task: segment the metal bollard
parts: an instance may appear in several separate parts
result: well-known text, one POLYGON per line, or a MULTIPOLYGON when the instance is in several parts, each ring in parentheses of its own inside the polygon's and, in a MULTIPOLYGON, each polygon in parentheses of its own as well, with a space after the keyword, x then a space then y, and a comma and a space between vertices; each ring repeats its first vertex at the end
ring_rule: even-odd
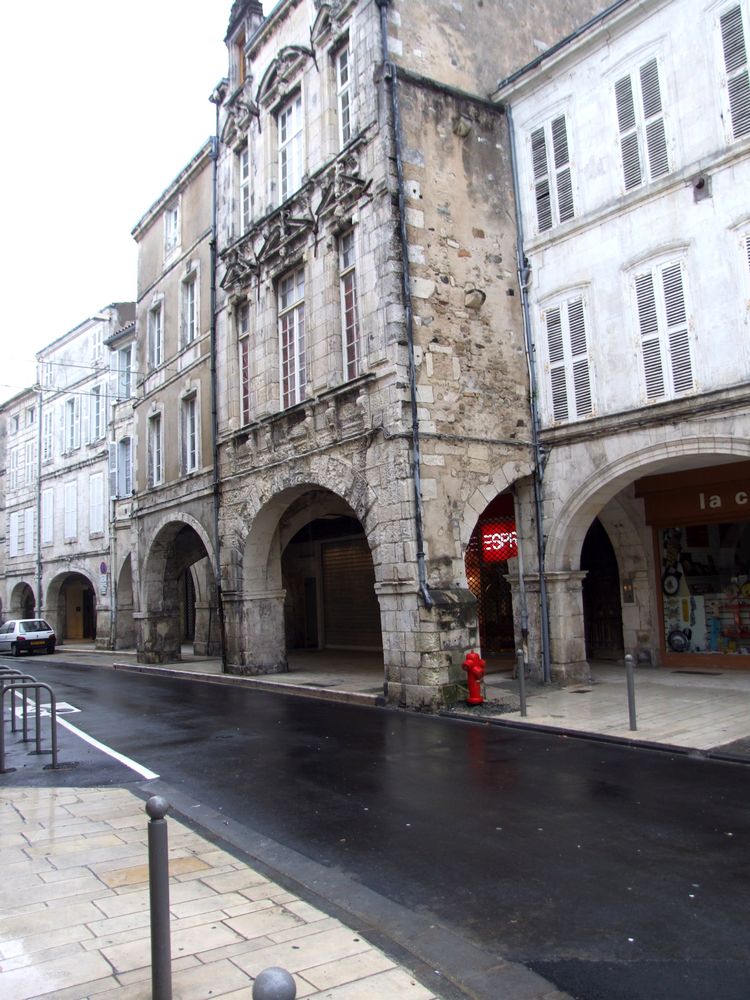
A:
POLYGON ((172 1000, 170 919, 169 908, 168 830, 165 817, 170 805, 162 796, 152 796, 146 803, 145 809, 150 818, 148 826, 148 846, 151 938, 152 1000, 172 1000))
POLYGON ((625 654, 625 660, 627 687, 629 718, 629 727, 631 731, 637 730, 635 696, 634 663, 634 657, 630 654, 625 654))
POLYGON ((261 972, 255 980, 252 991, 252 1000, 296 1000, 296 984, 290 973, 281 967, 270 967, 261 972))
POLYGON ((520 705, 520 713, 522 717, 526 717, 527 713, 526 706, 525 670, 524 652, 522 648, 518 648, 516 652, 517 671, 520 705))

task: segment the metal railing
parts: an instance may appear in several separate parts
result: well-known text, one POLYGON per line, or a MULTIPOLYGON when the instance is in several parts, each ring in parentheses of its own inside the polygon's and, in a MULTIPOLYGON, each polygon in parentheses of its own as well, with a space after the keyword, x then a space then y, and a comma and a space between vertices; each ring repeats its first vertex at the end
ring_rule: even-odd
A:
POLYGON ((5 736, 5 695, 10 692, 10 720, 12 733, 18 732, 16 708, 16 696, 21 695, 22 742, 29 742, 28 729, 28 715, 29 699, 27 695, 34 692, 35 750, 30 752, 39 755, 52 752, 52 768, 58 768, 57 708, 55 695, 50 686, 16 670, 4 666, 0 671, 0 773, 11 773, 15 768, 6 767, 5 736), (41 712, 40 695, 43 690, 49 694, 50 704, 49 715, 50 719, 51 751, 42 750, 41 712))

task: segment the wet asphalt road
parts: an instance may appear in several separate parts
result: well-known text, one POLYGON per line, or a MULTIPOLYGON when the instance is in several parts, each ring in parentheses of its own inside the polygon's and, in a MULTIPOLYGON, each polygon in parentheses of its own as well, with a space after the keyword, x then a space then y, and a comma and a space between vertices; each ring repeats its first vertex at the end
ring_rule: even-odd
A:
MULTIPOLYGON (((427 920, 434 918, 473 945, 529 966, 580 1000, 745 1000, 750 994, 750 767, 481 724, 322 702, 205 683, 65 665, 60 655, 22 664, 82 712, 65 717, 88 734, 157 772, 166 788, 333 870, 427 920)), ((50 776, 33 757, 2 783, 122 784, 139 780, 135 774, 61 730, 61 759, 79 761, 78 768, 50 776)))

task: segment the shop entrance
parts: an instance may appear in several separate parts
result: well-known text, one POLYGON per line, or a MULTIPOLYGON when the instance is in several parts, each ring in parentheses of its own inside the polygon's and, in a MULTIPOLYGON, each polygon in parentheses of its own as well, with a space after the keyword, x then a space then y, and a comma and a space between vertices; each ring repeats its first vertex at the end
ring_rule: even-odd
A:
POLYGON ((622 615, 619 574, 615 553, 606 531, 597 517, 590 527, 584 540, 581 557, 581 569, 587 572, 582 585, 586 648, 587 659, 620 660, 624 652, 622 615))
POLYGON ((515 644, 512 594, 508 576, 508 559, 515 556, 515 522, 513 498, 510 494, 501 494, 490 503, 481 516, 471 536, 465 555, 466 576, 469 588, 476 597, 481 649, 483 656, 513 657, 515 644))

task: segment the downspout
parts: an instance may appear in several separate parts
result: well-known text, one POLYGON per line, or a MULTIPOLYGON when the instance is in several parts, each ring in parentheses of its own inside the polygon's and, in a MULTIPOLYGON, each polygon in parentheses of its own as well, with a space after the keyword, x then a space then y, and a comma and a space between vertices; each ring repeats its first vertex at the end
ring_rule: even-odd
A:
POLYGON ((516 251, 518 280, 521 293, 524 338, 529 375, 532 442, 534 458, 534 471, 533 476, 537 554, 539 569, 542 670, 544 684, 551 681, 550 656, 549 609, 545 572, 545 543, 544 539, 542 494, 543 478, 543 457, 539 437, 538 392, 528 292, 530 269, 524 251, 524 235, 514 129, 511 108, 506 104, 504 108, 508 125, 517 233, 516 251))
POLYGON ((402 248, 402 289, 404 305, 408 358, 408 374, 410 397, 411 425, 411 469, 414 486, 415 520, 419 589, 426 606, 430 608, 433 602, 427 583, 424 543, 423 513, 421 483, 421 466, 414 341, 413 314, 408 253, 401 125, 397 83, 397 71, 389 56, 387 28, 387 9, 391 0, 376 0, 380 15, 382 54, 384 77, 390 81, 391 116, 396 165, 399 224, 399 231, 402 248))
POLYGON ((43 408, 43 390, 40 384, 38 391, 38 418, 37 441, 37 474, 36 507, 36 588, 37 592, 36 601, 37 616, 41 616, 42 612, 47 610, 43 608, 42 579, 42 554, 41 550, 42 532, 41 522, 42 510, 42 447, 43 441, 42 430, 43 408))
POLYGON ((227 663, 225 618, 223 605, 222 574, 220 551, 219 515, 220 503, 220 477, 218 443, 217 374, 217 325, 216 306, 217 298, 216 283, 217 261, 217 186, 219 139, 219 100, 215 102, 215 134, 211 140, 212 178, 212 210, 210 252, 210 347, 211 417, 212 477, 213 511, 213 525, 215 560, 214 569, 220 637, 222 673, 226 672, 227 663))

